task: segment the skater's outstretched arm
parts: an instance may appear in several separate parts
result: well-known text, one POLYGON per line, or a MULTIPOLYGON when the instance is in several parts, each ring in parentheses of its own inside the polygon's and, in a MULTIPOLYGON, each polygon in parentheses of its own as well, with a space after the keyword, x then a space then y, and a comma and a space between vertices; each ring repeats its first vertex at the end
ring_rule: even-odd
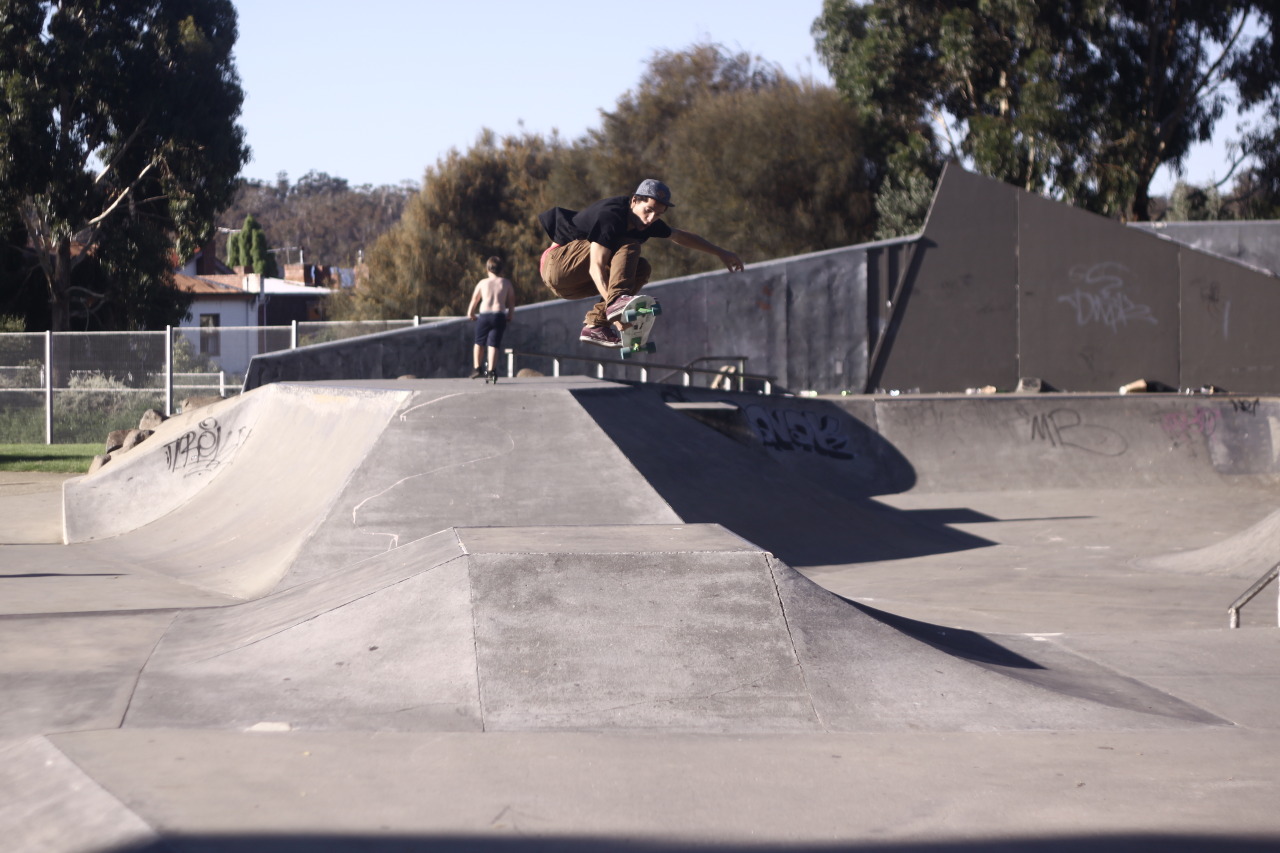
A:
POLYGON ((730 272, 737 272, 744 269, 744 264, 736 253, 716 246, 693 232, 673 228, 670 239, 675 243, 683 247, 703 252, 718 257, 730 272))

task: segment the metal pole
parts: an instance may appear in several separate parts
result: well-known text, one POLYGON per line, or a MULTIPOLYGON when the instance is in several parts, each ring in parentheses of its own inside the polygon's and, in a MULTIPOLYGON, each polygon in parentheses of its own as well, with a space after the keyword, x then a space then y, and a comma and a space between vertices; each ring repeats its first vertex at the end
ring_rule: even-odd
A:
POLYGON ((46 331, 45 336, 45 389, 46 403, 45 407, 46 445, 53 445, 53 394, 52 331, 46 331))
POLYGON ((171 417, 173 412, 173 326, 166 326, 165 337, 165 413, 166 417, 171 417))
POLYGON ((509 349, 507 352, 507 375, 510 379, 515 376, 515 355, 514 350, 509 349))
POLYGON ((298 348, 298 321, 294 320, 291 323, 291 337, 290 350, 298 348))

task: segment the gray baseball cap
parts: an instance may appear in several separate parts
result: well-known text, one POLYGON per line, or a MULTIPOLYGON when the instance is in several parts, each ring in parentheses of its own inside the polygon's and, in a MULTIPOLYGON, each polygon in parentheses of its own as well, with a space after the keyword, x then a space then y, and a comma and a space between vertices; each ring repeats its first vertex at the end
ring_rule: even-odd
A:
POLYGON ((632 195, 652 198, 668 207, 675 207, 671 199, 671 191, 665 183, 655 179, 644 179, 632 195))

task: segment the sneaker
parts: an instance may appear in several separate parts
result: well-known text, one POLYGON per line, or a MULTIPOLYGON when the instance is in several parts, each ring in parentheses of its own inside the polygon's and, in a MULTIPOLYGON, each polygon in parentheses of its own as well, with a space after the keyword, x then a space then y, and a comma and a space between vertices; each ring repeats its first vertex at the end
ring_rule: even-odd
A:
POLYGON ((580 341, 604 347, 617 348, 622 346, 620 336, 612 326, 585 326, 580 334, 580 341))
POLYGON ((485 376, 485 372, 480 368, 474 368, 469 377, 471 379, 479 378, 485 376))
POLYGON ((614 299, 608 306, 606 310, 606 315, 609 320, 615 320, 621 317, 629 304, 635 297, 632 295, 625 294, 614 299))

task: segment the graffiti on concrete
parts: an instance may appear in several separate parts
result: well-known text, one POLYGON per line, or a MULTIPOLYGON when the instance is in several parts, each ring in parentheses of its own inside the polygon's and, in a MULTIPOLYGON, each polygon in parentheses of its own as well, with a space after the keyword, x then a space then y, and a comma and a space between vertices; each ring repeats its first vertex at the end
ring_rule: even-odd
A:
POLYGON ((199 422, 195 429, 190 430, 164 446, 166 466, 171 473, 191 474, 210 470, 226 459, 230 450, 239 443, 243 429, 224 435, 223 428, 215 418, 207 418, 199 422))
POLYGON ((796 409, 775 409, 756 404, 745 407, 744 412, 749 422, 764 446, 775 450, 814 453, 836 459, 850 459, 854 457, 851 439, 838 418, 831 415, 796 409))
POLYGON ((1205 407, 1196 407, 1195 412, 1168 412, 1161 415, 1160 423, 1167 436, 1176 441, 1198 434, 1207 438, 1213 435, 1217 430, 1221 416, 1218 410, 1205 407))
POLYGON ((1200 297, 1207 313, 1211 318, 1220 319, 1222 326, 1222 333, 1224 340, 1229 339, 1229 329, 1231 300, 1224 298, 1219 283, 1215 281, 1200 289, 1200 297))
POLYGON ((1073 449, 1104 456, 1121 456, 1128 450, 1128 444, 1124 436, 1111 428, 1085 423, 1079 412, 1067 407, 1031 417, 1031 442, 1045 441, 1055 448, 1073 449))
POLYGON ((1116 262, 1103 262, 1087 266, 1079 265, 1070 269, 1069 278, 1077 284, 1075 292, 1058 297, 1058 301, 1070 304, 1075 311, 1078 326, 1100 323, 1110 328, 1113 333, 1118 332, 1120 327, 1139 322, 1154 324, 1158 323, 1149 306, 1135 303, 1123 290, 1128 268, 1116 262))

